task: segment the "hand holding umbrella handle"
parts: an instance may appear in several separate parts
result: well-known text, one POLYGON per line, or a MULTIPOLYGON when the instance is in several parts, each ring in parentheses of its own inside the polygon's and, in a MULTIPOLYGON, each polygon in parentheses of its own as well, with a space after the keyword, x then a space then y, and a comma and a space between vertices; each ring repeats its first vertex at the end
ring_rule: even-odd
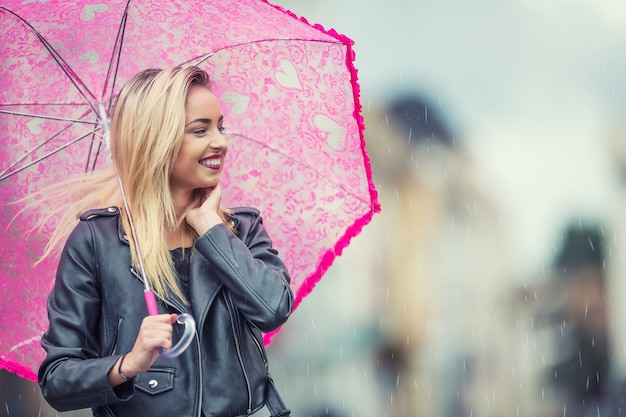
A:
MULTIPOLYGON (((180 314, 177 319, 176 323, 184 325, 183 333, 176 345, 169 349, 159 348, 159 351, 162 357, 169 358, 173 358, 179 355, 189 346, 193 339, 195 334, 195 320, 190 314, 180 314)), ((145 291, 144 295, 149 315, 157 315, 158 313, 155 296, 152 291, 145 291)))

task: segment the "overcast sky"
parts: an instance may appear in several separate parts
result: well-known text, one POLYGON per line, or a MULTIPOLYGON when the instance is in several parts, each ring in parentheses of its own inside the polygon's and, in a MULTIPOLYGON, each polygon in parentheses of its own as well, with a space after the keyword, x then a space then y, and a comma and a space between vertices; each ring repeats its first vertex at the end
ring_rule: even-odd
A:
POLYGON ((569 217, 603 221, 614 198, 615 182, 607 146, 609 132, 626 110, 626 26, 623 19, 626 14, 626 3, 614 0, 309 0, 281 0, 276 3, 328 29, 333 28, 355 41, 356 61, 365 109, 382 104, 398 90, 425 92, 438 102, 475 158, 481 186, 501 212, 503 232, 508 236, 512 262, 531 273, 551 261, 553 243, 569 217))

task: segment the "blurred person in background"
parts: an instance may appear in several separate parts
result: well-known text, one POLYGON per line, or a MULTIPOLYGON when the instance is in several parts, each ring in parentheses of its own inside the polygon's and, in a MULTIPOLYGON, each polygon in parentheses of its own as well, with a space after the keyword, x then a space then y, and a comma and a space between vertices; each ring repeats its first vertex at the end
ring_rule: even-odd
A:
POLYGON ((626 413, 624 401, 626 394, 626 253, 626 123, 622 119, 616 123, 609 137, 607 152, 610 157, 611 166, 616 189, 615 200, 609 215, 609 225, 606 237, 605 259, 606 263, 606 290, 605 295, 608 305, 608 315, 610 323, 610 330, 609 351, 611 384, 609 390, 612 396, 612 410, 618 410, 622 415, 626 413))
POLYGON ((557 339, 557 363, 549 372, 548 378, 553 380, 556 387, 561 393, 571 416, 588 416, 597 415, 598 410, 604 405, 605 412, 609 385, 609 325, 607 313, 606 284, 604 253, 605 252, 603 230, 599 225, 584 226, 580 223, 569 226, 563 235, 563 246, 555 260, 555 275, 557 291, 556 302, 562 307, 562 316, 559 321, 563 337, 557 339))
POLYGON ((509 397, 508 386, 495 378, 501 368, 508 366, 507 326, 500 315, 493 310, 506 287, 502 239, 499 235, 496 209, 480 190, 475 177, 472 158, 451 128, 444 108, 422 94, 405 94, 391 99, 389 105, 368 120, 368 151, 372 159, 375 183, 379 186, 382 213, 379 228, 379 261, 373 263, 377 322, 376 331, 378 342, 375 359, 381 384, 381 402, 390 416, 398 417, 478 415, 485 414, 499 415, 498 404, 484 403, 485 396, 509 397))

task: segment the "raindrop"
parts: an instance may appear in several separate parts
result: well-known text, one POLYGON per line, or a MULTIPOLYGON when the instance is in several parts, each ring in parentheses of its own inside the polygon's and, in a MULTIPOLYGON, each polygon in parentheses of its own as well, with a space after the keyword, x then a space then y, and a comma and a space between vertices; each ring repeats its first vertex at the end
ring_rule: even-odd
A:
POLYGON ((595 248, 590 236, 587 236, 587 238, 593 252, 594 251, 595 253, 595 248))

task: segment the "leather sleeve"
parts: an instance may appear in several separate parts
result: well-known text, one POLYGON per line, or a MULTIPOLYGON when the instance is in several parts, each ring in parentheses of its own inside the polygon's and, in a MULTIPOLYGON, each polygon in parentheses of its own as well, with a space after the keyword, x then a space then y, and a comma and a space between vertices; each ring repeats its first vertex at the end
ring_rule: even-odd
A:
POLYGON ((119 402, 129 398, 134 392, 133 383, 125 383, 113 389, 108 382, 107 375, 119 356, 114 356, 99 358, 102 348, 98 342, 101 305, 100 287, 98 283, 98 264, 96 258, 96 244, 89 221, 81 221, 69 237, 61 256, 54 287, 48 299, 48 316, 50 323, 48 331, 43 335, 41 343, 47 354, 39 369, 39 383, 44 397, 52 407, 60 411, 91 407, 119 402))
POLYGON ((236 211, 234 218, 238 236, 222 223, 208 230, 196 243, 196 248, 209 262, 230 294, 235 305, 247 320, 263 332, 269 332, 281 326, 288 318, 293 307, 294 297, 289 285, 290 278, 286 267, 279 257, 262 223, 262 219, 255 209, 236 211))

